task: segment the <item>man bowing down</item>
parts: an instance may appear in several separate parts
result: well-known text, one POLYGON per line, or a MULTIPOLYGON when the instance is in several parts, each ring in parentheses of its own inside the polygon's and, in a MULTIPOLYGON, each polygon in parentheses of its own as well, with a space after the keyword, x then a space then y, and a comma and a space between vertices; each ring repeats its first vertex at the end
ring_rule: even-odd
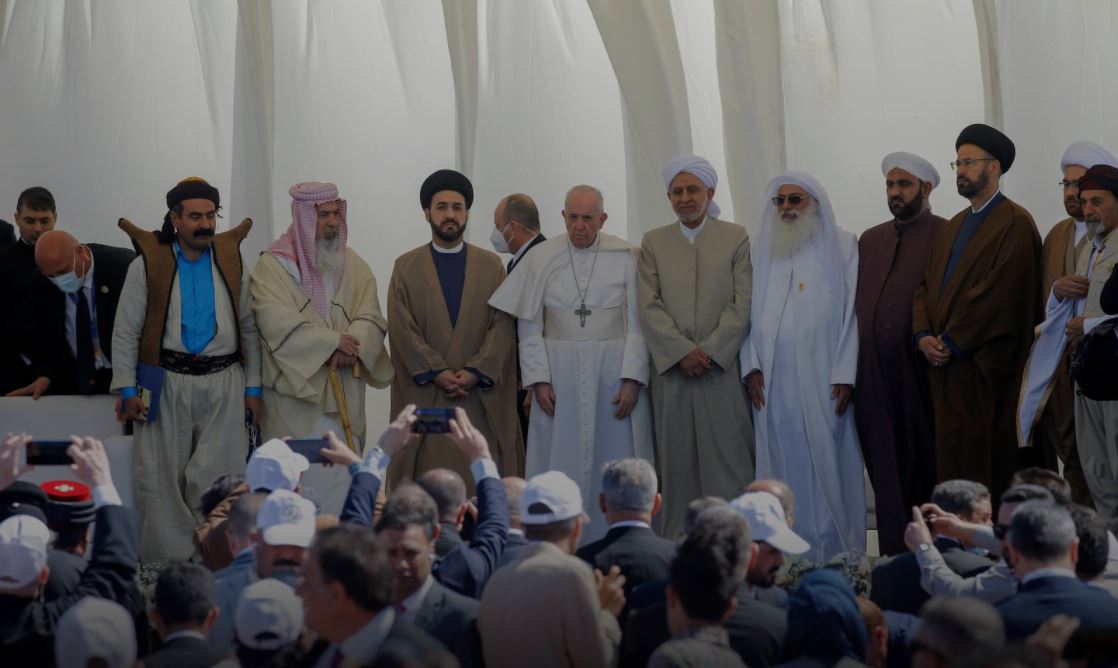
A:
POLYGON ((310 182, 291 186, 292 222, 288 230, 262 254, 251 276, 253 309, 262 340, 262 368, 265 410, 262 429, 264 439, 308 435, 323 416, 331 416, 340 429, 340 414, 328 376, 332 368, 339 376, 355 437, 365 441, 365 386, 387 387, 394 374, 383 342, 388 327, 379 306, 376 281, 368 265, 347 245, 347 205, 334 184, 310 182))
POLYGON ((596 500, 601 492, 601 471, 608 461, 637 456, 653 462, 649 403, 642 390, 648 379, 648 352, 639 326, 635 249, 620 238, 599 231, 606 220, 602 195, 597 189, 586 185, 573 187, 566 196, 563 215, 568 234, 545 241, 529 254, 489 300, 491 305, 518 318, 519 346, 523 385, 534 393, 529 429, 526 477, 552 470, 562 471, 576 481, 583 494, 583 508, 595 509, 582 540, 589 541, 604 535, 607 527, 596 500))
POLYGON ((770 181, 758 241, 753 247, 754 297, 752 304, 752 330, 741 349, 741 366, 754 408, 758 478, 785 479, 797 499, 797 530, 813 547, 806 558, 822 562, 845 550, 865 548, 865 507, 863 463, 850 404, 857 366, 858 339, 854 309, 858 263, 856 237, 838 229, 828 196, 816 179, 804 173, 790 172, 770 181))
MULTIPOLYGON (((502 476, 523 475, 523 442, 516 413, 515 335, 512 319, 486 303, 506 274, 497 255, 462 241, 473 199, 473 186, 465 176, 453 170, 438 170, 425 180, 420 191, 421 205, 431 229, 432 241, 397 258, 389 286, 389 339, 395 378, 392 387, 392 413, 397 414, 406 406, 464 408, 471 422, 483 433, 502 476)), ((390 486, 404 479, 416 479, 431 468, 449 468, 459 473, 465 481, 473 480, 466 458, 448 437, 429 433, 394 457, 389 472, 390 486)))

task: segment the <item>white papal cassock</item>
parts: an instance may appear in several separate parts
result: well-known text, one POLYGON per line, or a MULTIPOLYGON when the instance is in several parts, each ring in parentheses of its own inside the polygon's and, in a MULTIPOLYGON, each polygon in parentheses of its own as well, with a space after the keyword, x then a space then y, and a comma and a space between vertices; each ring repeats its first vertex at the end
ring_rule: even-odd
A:
POLYGON ((648 381, 648 352, 640 331, 638 316, 635 249, 619 237, 598 232, 596 242, 586 249, 575 248, 565 235, 552 238, 534 248, 491 297, 489 304, 518 318, 519 350, 523 386, 550 382, 556 397, 554 417, 547 415, 533 398, 528 431, 526 477, 549 470, 561 470, 578 483, 592 521, 584 530, 583 542, 602 537, 608 528, 598 508, 602 468, 610 460, 638 456, 654 463, 648 392, 642 387, 637 404, 630 416, 617 420, 612 402, 626 378, 646 385, 648 381), (585 297, 585 318, 577 313, 582 305, 581 291, 585 297))

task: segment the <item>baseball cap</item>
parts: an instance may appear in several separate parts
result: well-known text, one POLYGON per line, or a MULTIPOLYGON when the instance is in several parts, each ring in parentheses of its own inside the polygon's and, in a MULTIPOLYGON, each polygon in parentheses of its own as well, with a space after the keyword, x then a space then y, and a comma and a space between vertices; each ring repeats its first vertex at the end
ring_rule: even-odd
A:
POLYGON ((299 637, 303 625, 304 613, 302 602, 291 586, 276 579, 268 578, 252 583, 242 591, 235 609, 234 626, 237 640, 246 647, 258 650, 275 650, 294 643, 299 637))
POLYGON ((91 658, 101 658, 107 666, 134 666, 137 658, 137 644, 133 620, 125 608, 116 602, 87 596, 68 609, 59 620, 55 630, 54 646, 57 666, 85 666, 91 658))
POLYGON ((309 463, 306 457, 293 451, 285 442, 279 439, 271 439, 260 446, 252 454, 246 468, 246 481, 250 490, 255 491, 263 489, 268 491, 283 490, 294 490, 299 483, 301 474, 309 468, 309 463))
POLYGON ((753 492, 744 494, 731 502, 731 506, 744 517, 749 528, 753 541, 767 543, 787 554, 798 555, 807 552, 810 548, 810 544, 791 530, 786 521, 783 509, 778 499, 768 492, 753 492))
POLYGON ((22 588, 32 582, 42 571, 46 564, 50 535, 49 529, 41 519, 29 515, 19 514, 0 522, 0 590, 13 590, 22 588))
POLYGON ((526 488, 521 499, 522 523, 532 525, 547 524, 573 518, 583 514, 582 497, 578 485, 565 474, 558 471, 549 471, 537 475, 528 480, 526 488), (545 513, 532 512, 528 509, 537 504, 542 504, 551 510, 545 513))
POLYGON ((47 494, 36 484, 21 480, 16 480, 3 490, 0 490, 0 521, 16 515, 27 514, 46 522, 45 510, 48 504, 47 494))
POLYGON ((264 542, 270 546, 289 545, 309 548, 315 532, 315 507, 312 502, 291 491, 281 489, 270 493, 260 508, 257 518, 257 527, 264 542))

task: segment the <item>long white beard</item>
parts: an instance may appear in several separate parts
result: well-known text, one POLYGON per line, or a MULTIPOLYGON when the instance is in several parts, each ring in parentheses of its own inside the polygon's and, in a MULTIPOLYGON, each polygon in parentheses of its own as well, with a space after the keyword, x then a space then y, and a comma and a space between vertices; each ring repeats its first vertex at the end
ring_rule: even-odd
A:
POLYGON ((336 286, 344 261, 344 255, 340 250, 340 237, 335 237, 331 239, 317 239, 316 244, 316 256, 315 260, 316 270, 326 283, 336 286))
POLYGON ((816 207, 809 211, 802 214, 796 214, 796 219, 789 221, 783 219, 778 211, 774 209, 771 215, 772 245, 773 256, 781 259, 791 257, 810 240, 821 226, 821 218, 816 207))

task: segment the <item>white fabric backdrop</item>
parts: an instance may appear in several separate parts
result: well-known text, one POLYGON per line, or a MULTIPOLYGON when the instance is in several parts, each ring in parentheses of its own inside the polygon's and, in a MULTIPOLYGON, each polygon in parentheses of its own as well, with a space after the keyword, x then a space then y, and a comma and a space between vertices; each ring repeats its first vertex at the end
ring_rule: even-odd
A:
MULTIPOLYGON (((202 175, 222 189, 226 224, 250 215, 258 224, 245 248, 252 258, 289 223, 287 188, 299 180, 334 180, 350 202, 350 241, 375 269, 383 297, 394 258, 429 237, 416 200, 421 179, 436 167, 458 167, 473 179, 477 193, 468 239, 485 245, 495 201, 509 192, 525 191, 538 200, 546 233, 559 232, 563 193, 574 183, 594 183, 606 194, 609 230, 638 243, 643 232, 672 220, 658 175, 665 159, 690 150, 710 157, 723 178, 718 197, 726 217, 754 227, 767 179, 787 167, 811 171, 827 186, 842 227, 857 233, 887 218, 878 162, 892 150, 912 150, 932 160, 946 181, 932 197, 933 208, 946 217, 963 208, 947 166, 958 129, 974 121, 999 124, 1018 145, 1018 157, 1003 189, 1033 212, 1043 233, 1061 217, 1058 160, 1067 143, 1086 138, 1118 150, 1118 126, 1106 120, 1116 100, 1118 10, 1107 0, 463 0, 241 0, 0 0, 0 211, 12 212, 18 192, 31 184, 50 187, 59 201, 60 225, 86 241, 128 245, 114 223, 121 216, 155 227, 162 218, 164 193, 182 176, 202 175)), ((387 421, 387 392, 369 394, 371 430, 387 421)))

